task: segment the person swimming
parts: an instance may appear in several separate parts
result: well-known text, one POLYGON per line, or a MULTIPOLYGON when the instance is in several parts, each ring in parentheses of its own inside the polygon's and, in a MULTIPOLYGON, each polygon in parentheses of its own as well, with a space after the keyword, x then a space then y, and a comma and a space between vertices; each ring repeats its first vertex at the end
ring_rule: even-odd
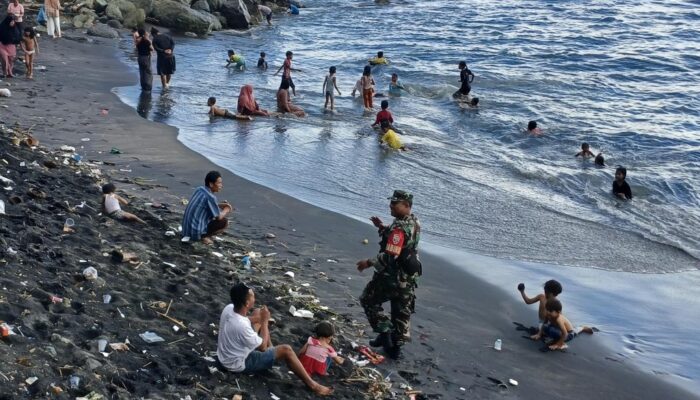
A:
POLYGON ((387 65, 389 64, 388 59, 385 58, 384 55, 383 51, 377 51, 377 56, 370 59, 368 61, 370 65, 387 65))
POLYGON ((532 120, 533 121, 529 121, 527 128, 527 132, 535 136, 538 136, 542 134, 542 132, 538 125, 536 121, 532 120))
POLYGON ((235 54, 234 50, 228 50, 228 58, 226 67, 229 68, 231 64, 234 64, 234 67, 241 70, 245 69, 245 59, 240 55, 235 54))
POLYGON ((398 79, 398 74, 396 73, 392 73, 391 80, 389 84, 388 94, 391 96, 396 97, 400 97, 401 95, 401 91, 406 91, 405 87, 402 84, 398 79))

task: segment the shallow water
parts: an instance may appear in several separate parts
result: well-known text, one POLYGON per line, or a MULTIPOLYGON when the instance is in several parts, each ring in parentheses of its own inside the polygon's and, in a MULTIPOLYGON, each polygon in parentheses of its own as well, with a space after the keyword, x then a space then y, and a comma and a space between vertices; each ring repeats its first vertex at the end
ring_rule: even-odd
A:
MULTIPOLYGON (((178 70, 171 92, 162 95, 157 88, 149 106, 141 106, 144 116, 179 127, 181 142, 243 176, 316 204, 355 216, 386 211, 385 198, 393 187, 413 191, 427 237, 443 245, 499 257, 635 272, 664 272, 698 269, 700 253, 700 137, 700 41, 700 15, 690 2, 603 2, 591 4, 529 1, 505 2, 406 1, 380 5, 368 2, 312 0, 300 16, 276 18, 274 27, 261 27, 245 34, 221 33, 207 40, 178 39, 178 70), (410 93, 390 100, 394 116, 411 151, 402 154, 380 150, 370 126, 374 115, 363 115, 360 102, 348 96, 368 57, 381 48, 393 63, 373 70, 380 91, 386 91, 391 72, 397 72, 410 93), (279 77, 272 76, 288 49, 295 51, 295 66, 305 71, 293 75, 300 97, 293 99, 311 115, 305 119, 286 118, 258 119, 251 123, 223 120, 211 122, 206 114, 205 98, 214 94, 222 106, 234 109, 241 84, 252 83, 262 107, 274 110, 279 77), (479 110, 461 110, 449 97, 458 85, 457 61, 465 59, 477 76, 472 92, 482 100, 479 110), (344 96, 336 96, 338 114, 324 114, 321 86, 329 65, 338 67, 338 84, 344 96), (619 202, 609 195, 614 165, 625 164, 636 199, 628 203, 619 202), (610 167, 601 169, 573 157, 583 140, 591 143, 594 152, 603 151, 610 167), (244 72, 223 69, 228 48, 244 54, 251 69, 244 72), (546 136, 531 138, 521 130, 530 118, 538 120, 546 136), (267 51, 271 72, 259 73, 254 67, 259 51, 267 51)), ((126 102, 136 102, 136 88, 120 90, 126 102)))
POLYGON ((383 6, 368 1, 308 0, 300 16, 275 18, 273 27, 261 27, 245 33, 219 33, 206 40, 177 38, 178 69, 171 91, 140 97, 137 86, 116 89, 123 101, 137 108, 142 116, 180 128, 179 141, 234 173, 303 200, 357 218, 388 214, 386 198, 394 187, 412 191, 427 243, 517 261, 492 272, 485 268, 471 271, 502 285, 504 274, 522 275, 537 282, 556 277, 568 286, 567 303, 580 319, 603 326, 605 336, 619 353, 641 361, 649 369, 697 389, 700 372, 691 356, 699 349, 697 324, 683 324, 698 319, 698 303, 683 301, 696 296, 700 261, 700 72, 700 13, 693 1, 604 1, 592 3, 537 1, 393 1, 383 6), (410 150, 401 154, 380 149, 370 125, 375 115, 364 115, 360 101, 348 96, 366 61, 378 50, 383 50, 393 64, 372 70, 379 89, 385 92, 392 72, 397 72, 409 93, 389 100, 394 117, 410 150), (252 83, 262 108, 273 109, 280 78, 271 74, 281 65, 286 49, 295 51, 295 66, 305 72, 293 74, 299 96, 292 100, 307 110, 308 118, 259 118, 252 122, 209 120, 206 97, 217 96, 219 105, 234 110, 241 84, 252 83), (482 100, 478 110, 460 108, 450 99, 458 84, 457 61, 465 59, 476 76, 472 93, 482 100), (321 88, 327 68, 336 65, 341 96, 336 96, 337 114, 324 113, 321 88), (635 197, 630 203, 617 202, 609 193, 616 164, 625 165, 635 197), (609 167, 600 169, 573 157, 584 140, 605 156, 609 167), (224 69, 228 48, 244 54, 250 69, 244 72, 224 69), (530 119, 537 119, 546 134, 535 139, 522 132, 530 119), (267 52, 270 71, 261 74, 254 67, 259 51, 267 52), (606 288, 595 287, 601 280, 610 283, 606 288), (638 274, 680 272, 661 276, 638 274))

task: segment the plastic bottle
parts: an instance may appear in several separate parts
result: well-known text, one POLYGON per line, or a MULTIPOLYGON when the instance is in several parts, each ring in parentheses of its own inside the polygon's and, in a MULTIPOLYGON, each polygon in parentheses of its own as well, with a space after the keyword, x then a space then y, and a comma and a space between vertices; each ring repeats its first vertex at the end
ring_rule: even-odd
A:
POLYGON ((249 271, 252 269, 251 265, 251 261, 249 256, 244 256, 241 262, 245 270, 249 271))
POLYGON ((500 351, 502 350, 502 341, 501 339, 497 339, 495 342, 494 347, 495 350, 500 351))

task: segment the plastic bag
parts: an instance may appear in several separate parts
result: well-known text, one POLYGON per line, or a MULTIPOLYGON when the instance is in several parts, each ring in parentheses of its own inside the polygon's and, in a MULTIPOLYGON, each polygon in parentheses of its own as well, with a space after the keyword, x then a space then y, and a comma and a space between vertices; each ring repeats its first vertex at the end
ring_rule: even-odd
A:
POLYGON ((45 10, 43 4, 40 8, 36 19, 37 23, 38 23, 45 26, 47 23, 46 15, 45 10))

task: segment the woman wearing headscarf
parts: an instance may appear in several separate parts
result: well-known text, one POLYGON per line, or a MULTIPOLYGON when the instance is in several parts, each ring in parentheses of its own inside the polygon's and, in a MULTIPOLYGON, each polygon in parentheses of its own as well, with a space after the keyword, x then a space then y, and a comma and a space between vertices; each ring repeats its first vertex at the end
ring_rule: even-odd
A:
POLYGON ((13 66, 16 55, 17 44, 19 44, 21 39, 21 33, 13 15, 9 13, 0 25, 0 59, 2 63, 4 77, 13 77, 13 66))
POLYGON ((261 109, 255 99, 253 92, 253 86, 248 84, 241 88, 238 100, 237 111, 239 114, 246 115, 269 116, 268 111, 261 109))
POLYGON ((56 38, 60 38, 61 36, 60 15, 61 5, 59 0, 45 0, 44 6, 47 20, 47 32, 51 37, 56 38))

